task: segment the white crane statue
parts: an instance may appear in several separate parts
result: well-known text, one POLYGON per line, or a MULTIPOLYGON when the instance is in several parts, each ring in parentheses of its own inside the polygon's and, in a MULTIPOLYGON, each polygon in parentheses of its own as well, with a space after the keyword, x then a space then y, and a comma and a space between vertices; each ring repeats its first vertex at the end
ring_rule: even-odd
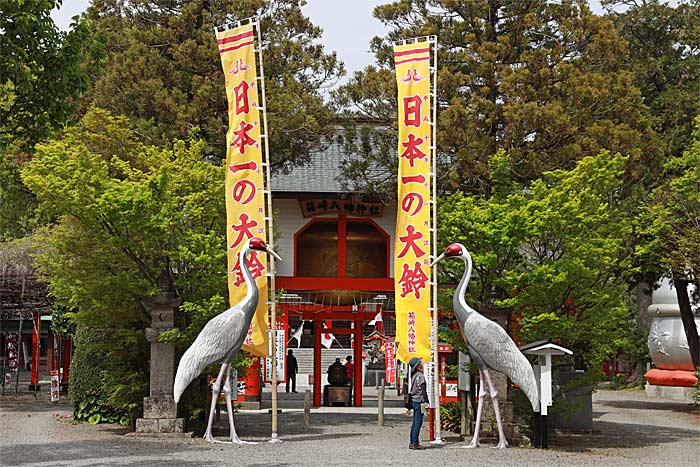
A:
POLYGON ((207 427, 204 438, 207 442, 219 442, 212 436, 212 428, 215 406, 224 376, 225 380, 223 390, 225 396, 230 430, 230 442, 237 444, 248 444, 239 438, 234 427, 230 376, 231 362, 241 349, 257 307, 259 295, 257 286, 250 273, 246 259, 249 253, 254 250, 265 251, 281 261, 281 259, 262 239, 253 237, 247 240, 239 253, 239 261, 243 278, 247 288, 246 296, 242 301, 210 320, 204 327, 194 342, 183 355, 179 363, 174 383, 174 399, 177 404, 187 386, 208 366, 218 362, 223 362, 217 378, 212 387, 212 397, 207 427))
POLYGON ((454 295, 453 302, 454 311, 473 362, 478 366, 481 381, 478 400, 476 424, 473 437, 470 444, 465 448, 475 448, 479 446, 479 436, 483 402, 486 392, 485 385, 488 385, 498 427, 499 441, 495 448, 502 449, 508 447, 503 429, 496 389, 493 385, 489 373, 489 369, 502 372, 518 385, 528 398, 535 412, 539 412, 539 395, 537 383, 530 363, 501 326, 480 314, 466 303, 465 295, 472 271, 472 262, 470 254, 464 246, 458 243, 452 243, 444 251, 432 264, 439 262, 444 258, 461 258, 465 263, 465 271, 454 295))

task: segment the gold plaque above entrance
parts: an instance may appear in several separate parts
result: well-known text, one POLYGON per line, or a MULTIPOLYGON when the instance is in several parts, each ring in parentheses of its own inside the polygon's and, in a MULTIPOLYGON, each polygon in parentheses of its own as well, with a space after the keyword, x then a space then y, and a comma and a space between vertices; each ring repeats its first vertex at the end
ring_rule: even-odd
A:
POLYGON ((382 217, 384 204, 380 203, 369 203, 350 200, 326 199, 309 199, 307 200, 300 200, 300 205, 302 213, 304 217, 312 217, 317 215, 337 213, 344 213, 349 215, 367 217, 382 217))

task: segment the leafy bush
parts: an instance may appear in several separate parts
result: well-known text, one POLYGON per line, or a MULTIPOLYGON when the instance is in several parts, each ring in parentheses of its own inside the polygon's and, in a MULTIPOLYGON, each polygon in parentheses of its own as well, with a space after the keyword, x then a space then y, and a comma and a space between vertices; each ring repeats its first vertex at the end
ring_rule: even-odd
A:
POLYGON ((70 380, 70 393, 74 406, 74 420, 96 424, 102 422, 110 423, 121 422, 126 413, 115 409, 109 406, 106 395, 102 390, 104 381, 103 370, 107 362, 109 347, 103 331, 82 326, 78 326, 75 333, 75 352, 71 363, 70 380))
POLYGON ((614 390, 623 389, 627 387, 628 381, 627 375, 620 373, 616 373, 611 379, 610 385, 610 389, 614 390))

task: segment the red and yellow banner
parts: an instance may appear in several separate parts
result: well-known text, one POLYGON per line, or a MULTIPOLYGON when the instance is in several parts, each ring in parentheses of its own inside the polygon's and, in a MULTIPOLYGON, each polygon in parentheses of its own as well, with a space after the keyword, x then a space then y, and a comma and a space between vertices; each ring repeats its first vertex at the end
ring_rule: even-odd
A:
MULTIPOLYGON (((238 262, 238 253, 247 239, 253 237, 266 238, 261 137, 261 124, 258 102, 258 84, 256 72, 256 60, 254 48, 255 38, 252 23, 222 32, 217 31, 216 36, 225 78, 225 85, 228 102, 229 127, 226 137, 227 150, 226 157, 227 166, 225 184, 226 193, 229 301, 232 306, 242 300, 247 293, 238 262)), ((267 336, 268 318, 268 283, 266 275, 267 258, 264 253, 253 251, 248 258, 249 269, 259 288, 259 300, 255 315, 242 349, 259 356, 267 355, 268 349, 267 336)))
POLYGON ((431 249, 430 184, 431 139, 432 129, 430 123, 430 45, 426 42, 394 46, 394 54, 398 93, 398 155, 399 159, 398 180, 398 204, 395 243, 394 275, 395 280, 396 324, 396 353, 399 360, 406 362, 416 356, 428 362, 431 358, 430 334, 431 320, 430 253, 431 249))

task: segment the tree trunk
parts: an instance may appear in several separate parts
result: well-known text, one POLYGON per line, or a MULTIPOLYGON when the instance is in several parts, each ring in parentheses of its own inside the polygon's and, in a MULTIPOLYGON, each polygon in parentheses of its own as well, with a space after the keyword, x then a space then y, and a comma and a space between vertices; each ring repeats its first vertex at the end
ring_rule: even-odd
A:
POLYGON ((687 289, 689 282, 684 279, 674 278, 674 284, 676 291, 681 317, 684 327, 694 368, 700 367, 700 341, 697 328, 695 324, 693 313, 690 305, 690 301, 688 296, 687 289))
MULTIPOLYGON (((639 329, 643 334, 648 335, 651 325, 651 318, 648 313, 648 308, 652 302, 652 298, 651 294, 653 285, 646 281, 639 281, 636 286, 635 291, 637 311, 637 325, 639 329)), ((633 382, 645 382, 644 375, 647 370, 647 366, 646 362, 636 362, 634 370, 628 381, 633 382)))

